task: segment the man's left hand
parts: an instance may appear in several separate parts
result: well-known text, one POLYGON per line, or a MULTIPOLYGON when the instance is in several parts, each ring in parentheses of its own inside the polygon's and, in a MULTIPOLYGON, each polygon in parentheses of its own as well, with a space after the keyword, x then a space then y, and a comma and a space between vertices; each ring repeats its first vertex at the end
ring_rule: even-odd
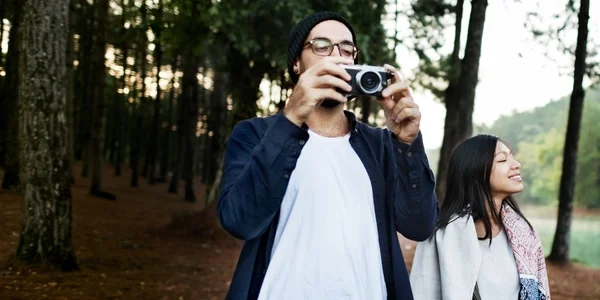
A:
POLYGON ((421 115, 418 105, 414 102, 407 83, 402 81, 400 73, 391 65, 385 64, 384 67, 393 74, 392 80, 390 85, 382 91, 382 96, 379 100, 383 107, 386 119, 386 124, 389 130, 393 132, 401 142, 409 144, 413 142, 418 135, 420 125, 421 115))

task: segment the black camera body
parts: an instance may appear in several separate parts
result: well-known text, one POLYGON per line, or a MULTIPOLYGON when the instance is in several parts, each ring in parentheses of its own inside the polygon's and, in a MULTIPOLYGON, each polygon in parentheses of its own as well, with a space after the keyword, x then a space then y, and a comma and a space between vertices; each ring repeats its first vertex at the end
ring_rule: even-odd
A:
POLYGON ((388 85, 388 81, 393 77, 392 73, 383 67, 366 65, 344 65, 340 66, 350 74, 351 80, 347 82, 352 86, 352 90, 348 95, 359 96, 366 96, 381 97, 381 93, 388 85))

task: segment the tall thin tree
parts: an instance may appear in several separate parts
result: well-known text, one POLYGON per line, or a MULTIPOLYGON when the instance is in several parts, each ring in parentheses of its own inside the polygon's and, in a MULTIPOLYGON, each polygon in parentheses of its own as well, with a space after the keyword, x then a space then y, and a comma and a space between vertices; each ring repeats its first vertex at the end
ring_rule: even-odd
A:
MULTIPOLYGON (((146 107, 146 87, 147 65, 146 50, 147 52, 147 10, 146 1, 142 1, 140 10, 141 16, 141 22, 138 34, 139 34, 139 41, 136 54, 140 56, 141 91, 140 92, 140 102, 138 111, 133 111, 135 125, 134 132, 133 143, 130 157, 132 172, 131 187, 137 187, 139 183, 139 166, 140 156, 142 152, 142 147, 144 132, 144 115, 146 107)), ((142 176, 144 176, 144 166, 142 166, 142 176)))
POLYGON ((103 162, 104 136, 104 111, 106 99, 105 89, 106 87, 106 70, 105 63, 106 41, 108 16, 109 4, 109 0, 96 0, 94 4, 96 13, 96 28, 95 33, 93 66, 94 78, 94 85, 92 97, 92 105, 93 113, 92 115, 91 140, 92 175, 90 189, 90 194, 100 197, 112 200, 116 199, 115 195, 102 191, 103 162))
POLYGON ((448 162, 453 149, 464 139, 472 135, 473 128, 472 120, 475 98, 475 93, 478 82, 478 73, 487 4, 487 0, 472 0, 471 5, 471 11, 464 57, 461 62, 459 59, 461 27, 463 8, 463 1, 458 1, 455 10, 456 18, 454 48, 450 60, 448 86, 444 93, 444 98, 446 109, 444 132, 437 172, 436 192, 439 200, 443 200, 445 189, 448 162))
POLYGON ((77 29, 77 18, 76 20, 77 9, 76 5, 77 0, 69 0, 69 29, 67 40, 66 54, 67 98, 67 112, 66 116, 67 120, 67 147, 68 167, 70 180, 71 184, 75 182, 73 169, 74 163, 74 145, 75 141, 74 130, 74 113, 75 89, 74 64, 74 35, 77 29))
MULTIPOLYGON (((162 62, 162 58, 163 54, 161 37, 163 24, 163 5, 162 0, 158 0, 158 6, 156 10, 155 22, 155 26, 153 26, 155 34, 155 38, 154 42, 155 46, 154 56, 156 61, 157 72, 156 79, 157 83, 156 94, 153 105, 153 116, 151 126, 151 132, 149 136, 148 151, 149 151, 148 158, 148 180, 149 184, 156 184, 156 168, 159 134, 160 116, 161 100, 160 73, 162 62)), ((168 147, 168 145, 163 145, 163 147, 168 147)))
POLYGON ((171 149, 174 148, 171 142, 172 131, 173 123, 173 109, 175 97, 175 83, 177 78, 175 75, 177 68, 178 62, 178 58, 176 55, 171 62, 171 71, 173 74, 169 88, 170 90, 168 99, 169 99, 167 111, 166 116, 167 122, 167 126, 163 133, 163 148, 160 166, 160 176, 158 181, 162 182, 166 182, 167 173, 171 167, 171 149))
POLYGON ((566 135, 564 146, 562 171, 559 192, 559 203, 557 224, 549 260, 560 262, 568 262, 569 256, 570 230, 571 229, 576 170, 578 151, 579 139, 585 92, 583 88, 583 79, 586 73, 586 62, 588 31, 589 10, 590 4, 589 0, 581 0, 578 16, 578 30, 577 43, 575 53, 574 74, 573 89, 571 94, 566 135))
POLYGON ((67 119, 66 58, 69 0, 46 1, 42 0, 24 0, 22 26, 20 35, 19 110, 21 120, 19 124, 21 165, 20 172, 24 192, 22 229, 16 256, 23 262, 55 265, 66 271, 79 269, 72 245, 71 220, 71 192, 69 178, 67 151, 67 119))

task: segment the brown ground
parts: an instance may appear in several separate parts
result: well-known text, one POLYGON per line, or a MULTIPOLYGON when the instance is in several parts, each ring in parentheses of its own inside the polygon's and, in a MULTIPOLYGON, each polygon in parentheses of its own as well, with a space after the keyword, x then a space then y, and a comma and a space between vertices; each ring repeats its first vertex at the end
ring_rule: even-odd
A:
MULTIPOLYGON (((117 201, 102 200, 88 195, 88 178, 77 178, 73 191, 73 241, 81 271, 69 273, 64 273, 21 265, 14 260, 20 229, 20 195, 0 190, 0 299, 224 299, 240 248, 241 243, 228 236, 218 226, 213 207, 203 211, 204 190, 201 184, 197 184, 198 202, 194 204, 183 202, 181 186, 179 195, 167 194, 167 184, 150 186, 142 179, 140 188, 130 188, 129 183, 129 173, 119 178, 113 176, 113 169, 106 168, 104 184, 105 190, 119 196, 117 201)), ((549 274, 553 299, 600 299, 600 270, 576 265, 562 267, 549 264, 549 274)), ((413 243, 403 240, 404 253, 410 268, 414 250, 413 243)))

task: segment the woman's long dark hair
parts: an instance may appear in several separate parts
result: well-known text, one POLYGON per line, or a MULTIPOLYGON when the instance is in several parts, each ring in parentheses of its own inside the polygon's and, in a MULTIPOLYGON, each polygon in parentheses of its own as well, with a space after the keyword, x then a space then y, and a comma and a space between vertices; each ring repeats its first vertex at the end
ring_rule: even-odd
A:
MULTIPOLYGON (((502 219, 497 210, 493 209, 495 205, 491 193, 490 180, 497 143, 502 141, 497 137, 487 134, 479 134, 463 141, 455 148, 450 158, 447 175, 446 192, 442 202, 436 230, 444 228, 451 222, 460 217, 470 214, 476 222, 482 220, 485 230, 485 236, 481 239, 492 239, 492 221, 503 228, 502 219), (491 207, 489 215, 487 207, 491 207)), ((502 201, 507 204, 532 227, 528 220, 524 217, 512 195, 502 201)))

